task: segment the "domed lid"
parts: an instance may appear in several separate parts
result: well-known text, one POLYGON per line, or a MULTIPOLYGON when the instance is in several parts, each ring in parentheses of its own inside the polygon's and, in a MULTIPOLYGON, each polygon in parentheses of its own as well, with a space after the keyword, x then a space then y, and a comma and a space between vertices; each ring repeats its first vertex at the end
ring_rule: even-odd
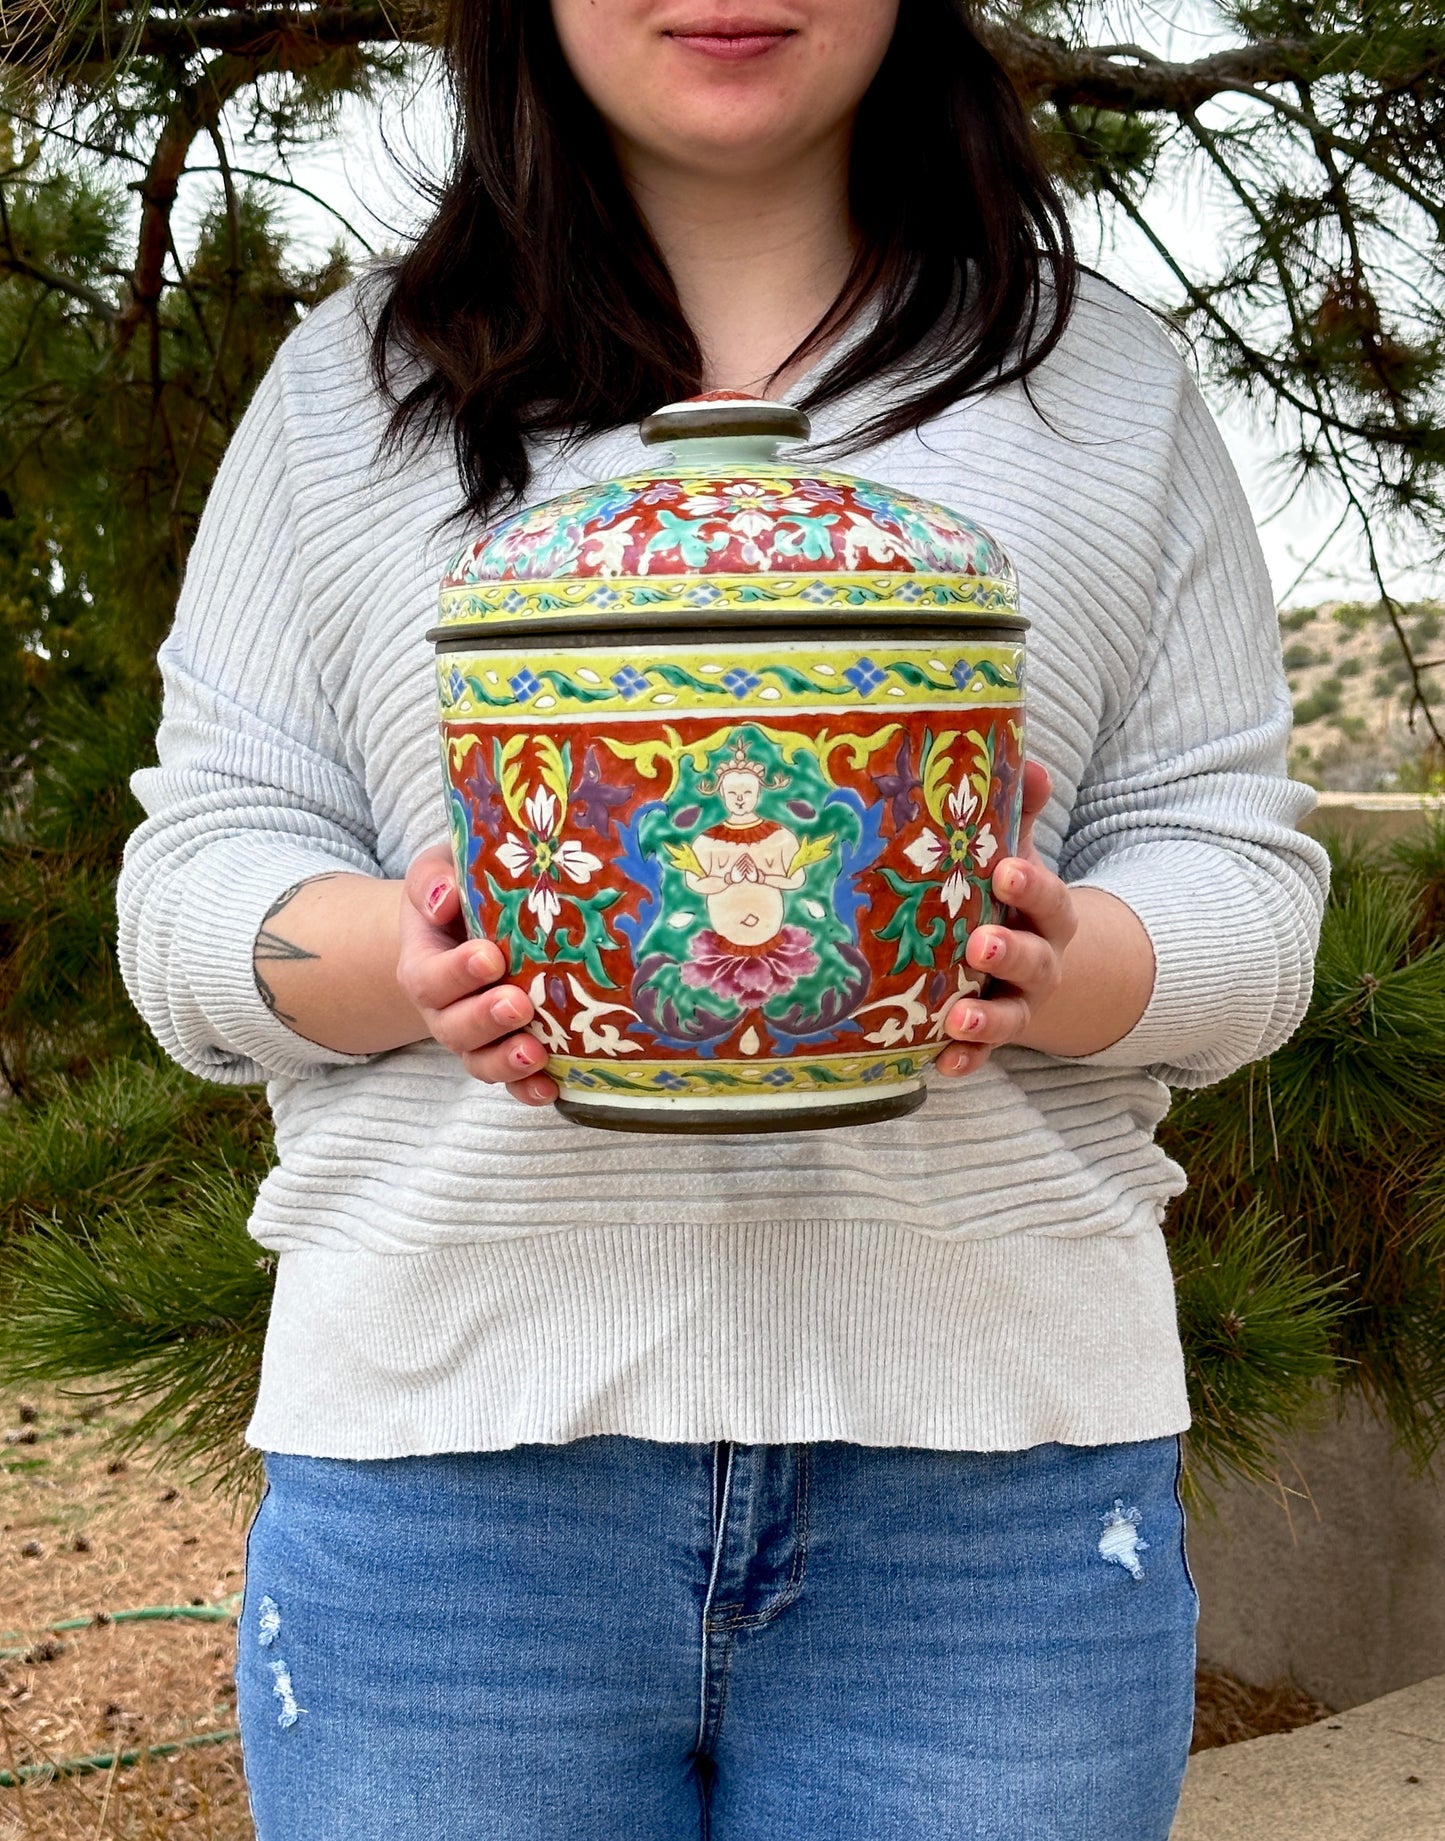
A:
POLYGON ((810 436, 809 418, 792 405, 723 391, 659 408, 640 424, 642 442, 674 453, 658 470, 579 488, 501 518, 462 551, 443 580, 441 638, 472 628, 522 630, 540 621, 616 628, 674 622, 679 613, 708 611, 731 624, 776 623, 781 613, 886 623, 916 620, 923 609, 1020 627, 1016 580, 1006 554, 980 526, 950 509, 848 474, 813 468, 779 451, 810 436))

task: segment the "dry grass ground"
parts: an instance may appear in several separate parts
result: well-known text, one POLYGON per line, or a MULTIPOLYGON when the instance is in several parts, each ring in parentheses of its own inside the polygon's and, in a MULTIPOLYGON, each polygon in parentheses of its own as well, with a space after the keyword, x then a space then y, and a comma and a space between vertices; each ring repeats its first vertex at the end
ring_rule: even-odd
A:
MULTIPOLYGON (((245 1517, 139 1457, 117 1470, 105 1446, 119 1416, 95 1412, 79 1399, 0 1397, 0 1649, 28 1645, 27 1655, 0 1661, 0 1770, 139 1748, 234 1726, 233 1629, 229 1622, 151 1621, 98 1625, 48 1638, 47 1627, 63 1620, 157 1605, 212 1605, 240 1591, 245 1517)), ((235 1741, 119 1769, 0 1790, 0 1841, 249 1841, 251 1831, 235 1741)))
MULTIPOLYGON (((0 1771, 140 1748, 234 1727, 233 1628, 229 1622, 146 1621, 96 1624, 52 1637, 47 1630, 57 1622, 146 1606, 222 1604, 241 1588, 245 1515, 169 1475, 164 1462, 137 1458, 116 1469, 107 1437, 122 1420, 74 1398, 0 1396, 0 1648, 26 1647, 26 1655, 0 1661, 0 1771)), ((0 1789, 0 1841, 253 1841, 235 1740, 129 1766, 0 1789)), ((1312 1722, 1329 1712, 1287 1683, 1257 1690, 1220 1673, 1200 1670, 1195 1749, 1224 1744, 1312 1722)))
POLYGON ((1253 1687, 1221 1671, 1201 1667, 1196 1676, 1196 1699, 1193 1750, 1204 1750, 1290 1730, 1324 1719, 1334 1710, 1313 1699, 1294 1683, 1284 1680, 1261 1687, 1253 1687))

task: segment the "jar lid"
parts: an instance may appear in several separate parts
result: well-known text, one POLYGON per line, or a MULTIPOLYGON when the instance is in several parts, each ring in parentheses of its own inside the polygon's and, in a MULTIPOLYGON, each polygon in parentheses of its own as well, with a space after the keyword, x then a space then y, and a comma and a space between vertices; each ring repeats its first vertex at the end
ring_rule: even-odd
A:
POLYGON ((1017 584, 1009 559, 990 535, 966 515, 891 487, 778 454, 779 446, 810 439, 810 419, 795 406, 730 391, 659 407, 639 427, 643 443, 674 450, 633 475, 573 487, 553 499, 519 508, 492 524, 456 557, 441 586, 441 623, 430 636, 447 643, 487 631, 503 637, 540 627, 598 633, 678 626, 774 626, 787 621, 856 626, 987 624, 1016 630, 1027 624, 1019 613, 1017 584))

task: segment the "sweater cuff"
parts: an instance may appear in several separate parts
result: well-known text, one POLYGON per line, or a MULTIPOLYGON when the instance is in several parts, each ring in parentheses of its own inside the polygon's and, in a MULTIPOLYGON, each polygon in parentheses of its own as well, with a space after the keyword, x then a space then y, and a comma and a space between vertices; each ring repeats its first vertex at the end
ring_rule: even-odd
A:
POLYGON ((304 1075, 320 1068, 364 1063, 375 1057, 336 1051, 296 1033, 265 1004, 255 981, 253 956, 255 940, 266 914, 284 893, 302 881, 326 874, 381 875, 309 844, 270 837, 235 837, 198 853, 186 867, 184 903, 167 956, 172 966, 186 967, 187 992, 174 994, 172 1014, 183 1051, 177 1058, 204 1077, 240 1083, 304 1075))
POLYGON ((1058 1058, 1086 1066, 1143 1068, 1172 1085, 1194 1087, 1222 1078, 1256 1057, 1282 1006, 1294 1011, 1307 990, 1285 992, 1282 985, 1299 983, 1284 962, 1277 888, 1269 876, 1251 875, 1246 865, 1220 846, 1173 839, 1119 851, 1069 886, 1101 888, 1126 903, 1139 918, 1152 944, 1155 961, 1154 986, 1142 1017, 1121 1039, 1090 1055, 1058 1058))

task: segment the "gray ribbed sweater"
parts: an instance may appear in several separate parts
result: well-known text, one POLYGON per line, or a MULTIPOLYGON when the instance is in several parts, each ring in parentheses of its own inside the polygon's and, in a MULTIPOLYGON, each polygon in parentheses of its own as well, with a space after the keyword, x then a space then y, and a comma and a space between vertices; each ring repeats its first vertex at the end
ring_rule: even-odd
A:
MULTIPOLYGON (((439 531, 459 493, 447 450, 385 464, 354 299, 332 299, 295 332, 257 393, 217 477, 166 646, 159 764, 133 780, 148 817, 131 839, 119 888, 121 965, 138 1008, 179 1063, 218 1082, 268 1080, 280 1160, 258 1192, 252 1231, 281 1257, 252 1442, 279 1451, 366 1458, 614 1433, 678 1440, 846 1440, 961 1449, 1130 1440, 1181 1430, 1188 1417, 1161 1213, 1184 1179, 1152 1141, 1172 1084, 1201 1085, 1278 1046, 1304 1013, 1325 879, 1324 853, 1294 830, 1312 797, 1284 774, 1290 710, 1268 582, 1244 500, 1217 433, 1172 344, 1145 313, 1090 281, 1067 336, 1031 383, 1039 414, 1018 387, 955 407, 914 434, 844 456, 844 467, 972 514, 1003 544, 1018 569, 1030 631, 1029 738, 1055 783, 1037 843, 1070 881, 1109 889, 1138 912, 1156 949, 1157 980, 1145 1017, 1109 1050, 1074 1062, 1008 1049, 966 1082, 933 1077, 924 1109, 887 1125, 766 1137, 657 1139, 592 1132, 475 1082, 434 1042, 367 1059, 322 1049, 288 1030, 258 998, 251 949, 263 913, 296 880, 333 869, 399 878, 416 851, 445 839, 428 625, 456 531, 439 531)), ((638 468, 644 453, 630 427, 538 459, 534 496, 638 468)), ((820 442, 863 416, 858 398, 818 419, 820 442)))

